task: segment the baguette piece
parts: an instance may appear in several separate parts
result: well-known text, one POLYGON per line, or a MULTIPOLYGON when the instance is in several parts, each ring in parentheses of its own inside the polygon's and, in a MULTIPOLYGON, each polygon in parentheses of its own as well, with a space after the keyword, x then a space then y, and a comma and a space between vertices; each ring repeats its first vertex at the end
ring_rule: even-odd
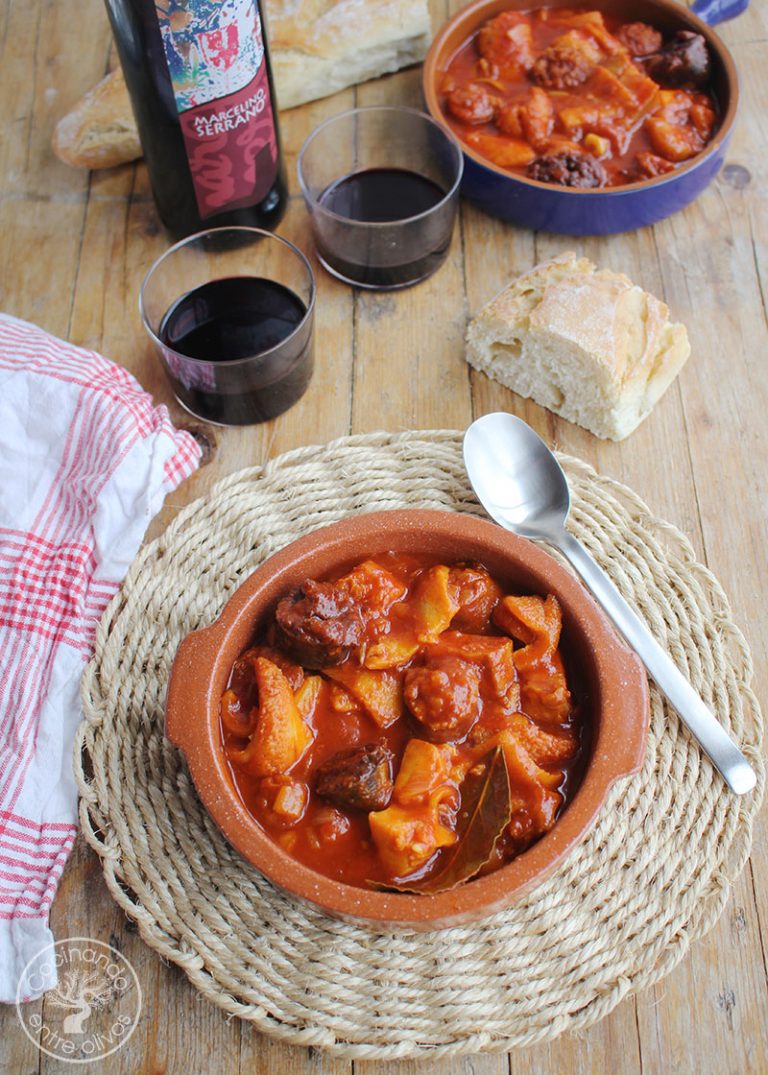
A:
POLYGON ((469 364, 513 390, 605 439, 623 440, 641 423, 676 376, 691 353, 685 326, 669 322, 668 306, 632 283, 626 275, 598 269, 592 262, 569 252, 532 268, 488 303, 468 326, 466 358, 469 364))
MULTIPOLYGON (((431 35, 427 0, 268 0, 267 13, 271 60, 279 109, 287 109, 334 93, 346 87, 423 60, 431 35)), ((68 165, 87 168, 112 167, 141 157, 142 151, 123 74, 119 67, 87 93, 56 126, 52 141, 53 152, 68 165)))
POLYGON ((127 90, 121 69, 117 68, 93 87, 55 127, 52 139, 52 150, 63 162, 72 166, 93 169, 112 167, 138 158, 143 154, 127 90))
POLYGON ((427 0, 268 0, 267 9, 270 50, 279 108, 288 109, 305 102, 330 95, 342 89, 420 61, 424 58, 430 41, 431 29, 427 0))

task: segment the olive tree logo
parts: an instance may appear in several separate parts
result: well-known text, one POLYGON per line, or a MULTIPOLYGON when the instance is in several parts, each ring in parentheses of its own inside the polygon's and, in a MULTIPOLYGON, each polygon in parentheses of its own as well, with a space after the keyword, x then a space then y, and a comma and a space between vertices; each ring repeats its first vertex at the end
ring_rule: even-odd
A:
POLYGON ((54 1058, 74 1063, 86 1063, 109 1056, 126 1042, 137 1025, 141 1009, 141 989, 134 969, 121 953, 102 942, 87 938, 67 938, 43 949, 29 962, 20 979, 17 991, 17 1013, 24 1030, 41 1051, 54 1058), (45 992, 41 1012, 25 1003, 25 999, 45 992))

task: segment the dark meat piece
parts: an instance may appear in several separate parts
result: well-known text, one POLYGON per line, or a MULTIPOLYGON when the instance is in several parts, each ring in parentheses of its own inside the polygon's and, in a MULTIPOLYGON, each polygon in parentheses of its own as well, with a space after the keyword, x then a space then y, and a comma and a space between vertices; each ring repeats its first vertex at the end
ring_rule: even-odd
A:
POLYGON ((443 742, 465 736, 480 714, 481 704, 479 692, 481 673, 477 665, 452 656, 435 658, 429 665, 407 669, 404 682, 404 698, 413 716, 423 725, 430 740, 443 742))
POLYGON ((317 769, 315 790, 318 795, 343 808, 362 810, 367 812, 386 809, 393 791, 392 765, 393 755, 384 744, 374 743, 337 753, 317 769))
POLYGON ((594 63, 584 51, 567 46, 553 45, 544 51, 531 67, 529 74, 534 82, 549 89, 562 90, 575 87, 586 81, 594 67, 594 63))
POLYGON ((616 35, 629 51, 633 57, 644 57, 661 50, 663 40, 661 33, 653 27, 642 22, 633 22, 622 26, 616 35))
POLYGON ((470 125, 477 125, 489 122, 494 118, 495 110, 495 104, 489 93, 485 90, 474 86, 454 88, 447 96, 446 103, 449 112, 459 120, 470 125))
POLYGON ((336 588, 334 584, 307 580, 300 589, 279 602, 275 614, 277 643, 305 668, 317 669, 342 663, 363 640, 365 624, 360 610, 352 597, 336 588))
POLYGON ((483 568, 468 565, 452 567, 449 574, 449 585, 453 590, 460 606, 451 623, 452 628, 471 633, 480 633, 488 627, 493 610, 503 595, 500 588, 483 568))
POLYGON ((710 72, 710 58, 704 36, 688 31, 679 31, 669 44, 653 55, 644 60, 644 66, 647 74, 664 88, 674 88, 688 85, 693 86, 700 86, 707 82, 710 72))
POLYGON ((526 173, 529 178, 543 182, 555 183, 574 188, 596 188, 604 186, 607 181, 607 175, 603 167, 595 158, 575 152, 569 152, 556 155, 539 157, 529 165, 526 173))

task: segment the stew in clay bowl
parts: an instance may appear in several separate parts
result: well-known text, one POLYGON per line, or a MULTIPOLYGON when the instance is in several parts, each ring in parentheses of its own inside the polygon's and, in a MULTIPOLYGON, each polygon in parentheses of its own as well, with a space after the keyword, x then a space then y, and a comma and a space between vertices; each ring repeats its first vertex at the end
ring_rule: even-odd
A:
MULTIPOLYGON (((466 157, 462 193, 492 214, 532 227, 573 234, 605 234, 655 222, 691 201, 715 175, 720 166, 736 113, 739 84, 731 57, 711 27, 674 0, 552 0, 544 5, 518 0, 476 0, 451 19, 436 36, 424 65, 424 92, 429 112, 458 136, 466 157)), ((745 6, 744 0, 709 3, 706 14, 714 21, 732 16, 745 6)))
POLYGON ((379 928, 437 929, 471 922, 503 908, 544 879, 587 832, 614 780, 637 771, 642 762, 648 725, 647 681, 638 658, 626 649, 580 583, 541 549, 480 519, 442 512, 399 511, 357 516, 307 535, 269 559, 233 594, 216 623, 185 638, 175 659, 168 694, 165 733, 184 753, 202 801, 229 841, 277 886, 333 916, 379 928))

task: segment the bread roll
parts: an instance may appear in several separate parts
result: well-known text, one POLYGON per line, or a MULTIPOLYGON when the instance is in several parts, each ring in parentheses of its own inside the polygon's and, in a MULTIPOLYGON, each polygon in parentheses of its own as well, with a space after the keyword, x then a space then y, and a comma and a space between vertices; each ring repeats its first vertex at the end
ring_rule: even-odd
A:
MULTIPOLYGON (((334 93, 346 87, 422 60, 431 37, 427 0, 267 0, 267 15, 272 65, 279 108, 285 109, 334 93)), ((56 127, 52 142, 54 153, 69 165, 90 168, 112 167, 141 157, 142 151, 122 72, 118 68, 91 90, 56 127)))
POLYGON ((466 358, 470 364, 522 396, 527 397, 602 438, 620 440, 628 436, 649 413, 680 370, 691 352, 685 326, 669 322, 667 306, 632 283, 624 274, 598 269, 587 259, 568 253, 532 268, 488 303, 468 326, 466 358))

